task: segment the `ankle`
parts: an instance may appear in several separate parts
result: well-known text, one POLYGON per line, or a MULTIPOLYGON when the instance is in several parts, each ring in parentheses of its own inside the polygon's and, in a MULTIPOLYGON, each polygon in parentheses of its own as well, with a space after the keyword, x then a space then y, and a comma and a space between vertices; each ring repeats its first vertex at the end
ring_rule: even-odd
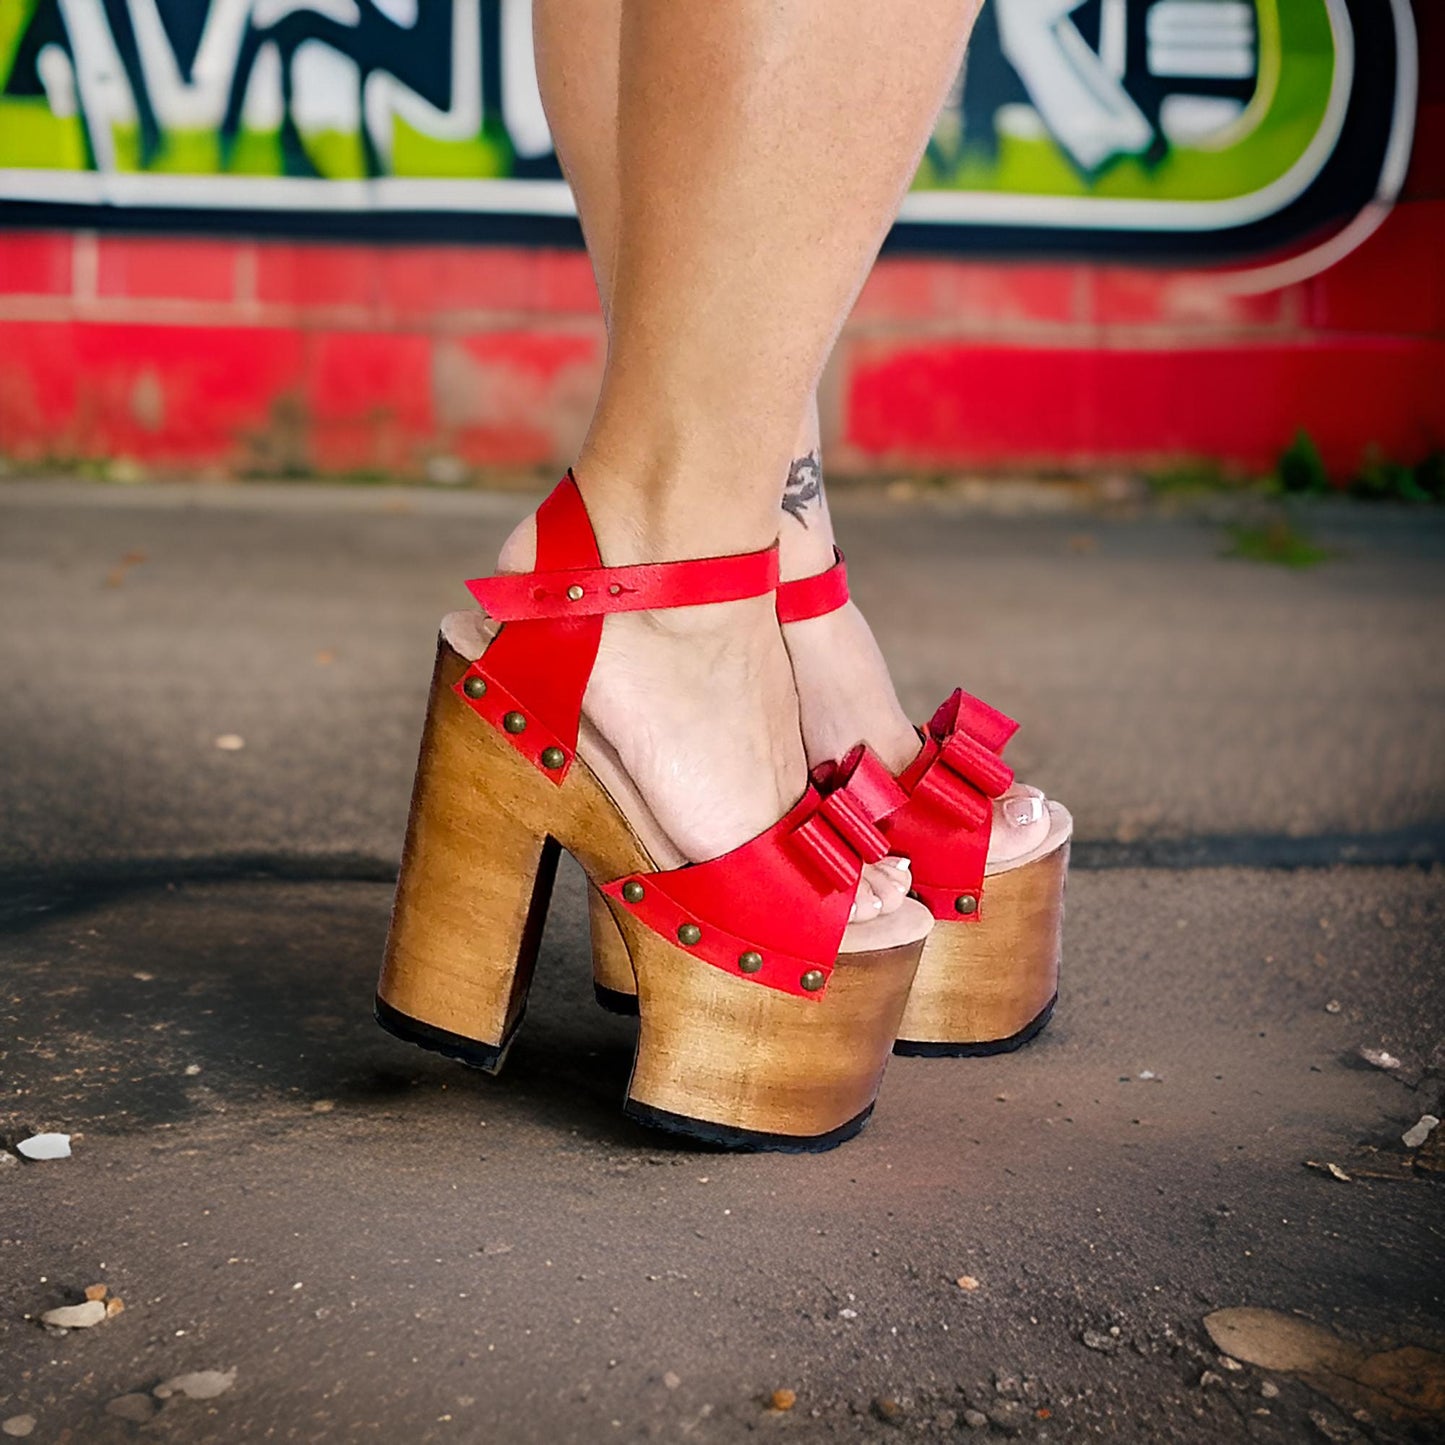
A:
POLYGON ((780 578, 785 582, 811 577, 828 569, 834 562, 834 533, 823 484, 820 450, 815 440, 810 444, 802 443, 790 466, 782 500, 779 537, 780 578))
POLYGON ((784 635, 796 679, 807 758, 810 765, 842 755, 860 739, 867 742, 891 771, 900 773, 917 754, 921 741, 900 705, 883 656, 864 617, 851 602, 836 611, 786 626, 784 635))
POLYGON ((625 565, 747 553, 772 546, 779 534, 774 477, 777 469, 756 458, 736 462, 707 444, 658 447, 631 456, 588 440, 574 471, 606 565, 625 565))

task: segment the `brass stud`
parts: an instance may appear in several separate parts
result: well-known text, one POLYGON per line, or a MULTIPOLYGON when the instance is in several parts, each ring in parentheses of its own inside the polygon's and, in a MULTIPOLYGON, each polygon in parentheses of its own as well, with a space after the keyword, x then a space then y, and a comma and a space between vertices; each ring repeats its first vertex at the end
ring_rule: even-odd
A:
POLYGON ((977 911, 978 905, 977 895, 966 893, 955 899, 955 910, 962 915, 972 915, 977 911))
POLYGON ((567 588, 566 594, 569 600, 574 601, 580 601, 585 595, 583 586, 577 584, 573 584, 567 588))
POLYGON ((551 746, 543 750, 540 757, 543 766, 552 770, 560 769, 566 761, 566 755, 560 747, 551 746))
POLYGON ((686 923, 679 926, 677 936, 680 942, 687 946, 694 946, 701 940, 701 928, 694 923, 686 923))
POLYGON ((479 699, 486 695, 488 685, 483 677, 476 675, 472 675, 467 677, 463 685, 463 691, 468 698, 479 699))
POLYGON ((747 951, 739 956, 738 963, 739 970, 746 974, 754 974, 760 971, 763 965, 763 959, 761 954, 755 951, 747 951))
POLYGON ((608 589, 610 595, 615 596, 620 595, 623 589, 621 585, 617 583, 611 583, 608 589))
POLYGON ((644 886, 636 880, 629 880, 622 886, 622 896, 627 902, 635 904, 641 902, 645 896, 644 886))
POLYGON ((510 711, 503 717, 503 726, 506 732, 513 734, 519 734, 524 731, 527 725, 527 720, 522 713, 515 711, 510 711))
POLYGON ((819 969, 810 969, 801 976, 800 983, 803 989, 810 992, 815 992, 823 988, 826 981, 825 974, 819 969))

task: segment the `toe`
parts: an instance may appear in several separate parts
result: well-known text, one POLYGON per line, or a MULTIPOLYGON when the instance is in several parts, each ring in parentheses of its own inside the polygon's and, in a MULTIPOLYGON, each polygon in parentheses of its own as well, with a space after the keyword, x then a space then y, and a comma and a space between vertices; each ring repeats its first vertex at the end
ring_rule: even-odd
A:
POLYGON ((989 863, 1007 862, 1024 855, 1040 844, 1049 833, 1050 821, 1044 793, 1039 789, 1021 784, 1015 784, 994 803, 994 824, 991 834, 988 855, 989 863))
POLYGON ((864 877, 859 881, 856 897, 849 914, 849 923, 866 922, 876 918, 884 911, 882 899, 873 887, 868 878, 864 877))
POLYGON ((889 855, 875 864, 865 866, 863 877, 880 900, 882 913, 891 913, 898 909, 912 888, 911 866, 908 859, 889 855))

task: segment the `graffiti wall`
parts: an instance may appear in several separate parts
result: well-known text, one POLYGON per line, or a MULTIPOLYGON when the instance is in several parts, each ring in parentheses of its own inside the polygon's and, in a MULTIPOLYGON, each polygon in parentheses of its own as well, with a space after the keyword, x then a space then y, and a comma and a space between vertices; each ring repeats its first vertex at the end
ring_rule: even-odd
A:
MULTIPOLYGON (((0 0, 0 205, 12 223, 153 226, 555 240, 571 211, 537 92, 530 37, 530 0, 0 0)), ((1414 111, 1416 56, 1409 0, 988 0, 969 54, 906 202, 895 241, 941 249, 1224 256, 1268 253, 1339 227, 1370 202, 1391 199, 1406 169, 1414 111)))

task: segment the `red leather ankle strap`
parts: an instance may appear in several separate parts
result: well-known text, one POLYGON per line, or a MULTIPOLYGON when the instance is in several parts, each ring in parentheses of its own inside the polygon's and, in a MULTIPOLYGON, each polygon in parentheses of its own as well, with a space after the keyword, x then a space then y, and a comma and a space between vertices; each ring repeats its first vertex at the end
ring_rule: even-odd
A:
POLYGON ((762 596, 777 587, 778 559, 776 546, 749 554, 613 568, 588 567, 492 577, 467 581, 467 588, 493 619, 504 622, 570 618, 718 603, 762 596))
POLYGON ((493 619, 504 624, 498 636, 456 684, 456 695, 505 736, 509 743, 555 783, 563 781, 575 756, 583 697, 594 665, 605 614, 716 603, 765 595, 775 588, 778 574, 777 547, 749 554, 616 568, 603 567, 593 529, 573 474, 569 471, 536 513, 536 571, 474 580, 465 584, 493 619))
POLYGON ((834 547, 835 564, 821 574, 780 584, 777 589, 777 615, 783 624, 806 620, 831 613, 845 605, 849 598, 845 560, 840 550, 834 547))

